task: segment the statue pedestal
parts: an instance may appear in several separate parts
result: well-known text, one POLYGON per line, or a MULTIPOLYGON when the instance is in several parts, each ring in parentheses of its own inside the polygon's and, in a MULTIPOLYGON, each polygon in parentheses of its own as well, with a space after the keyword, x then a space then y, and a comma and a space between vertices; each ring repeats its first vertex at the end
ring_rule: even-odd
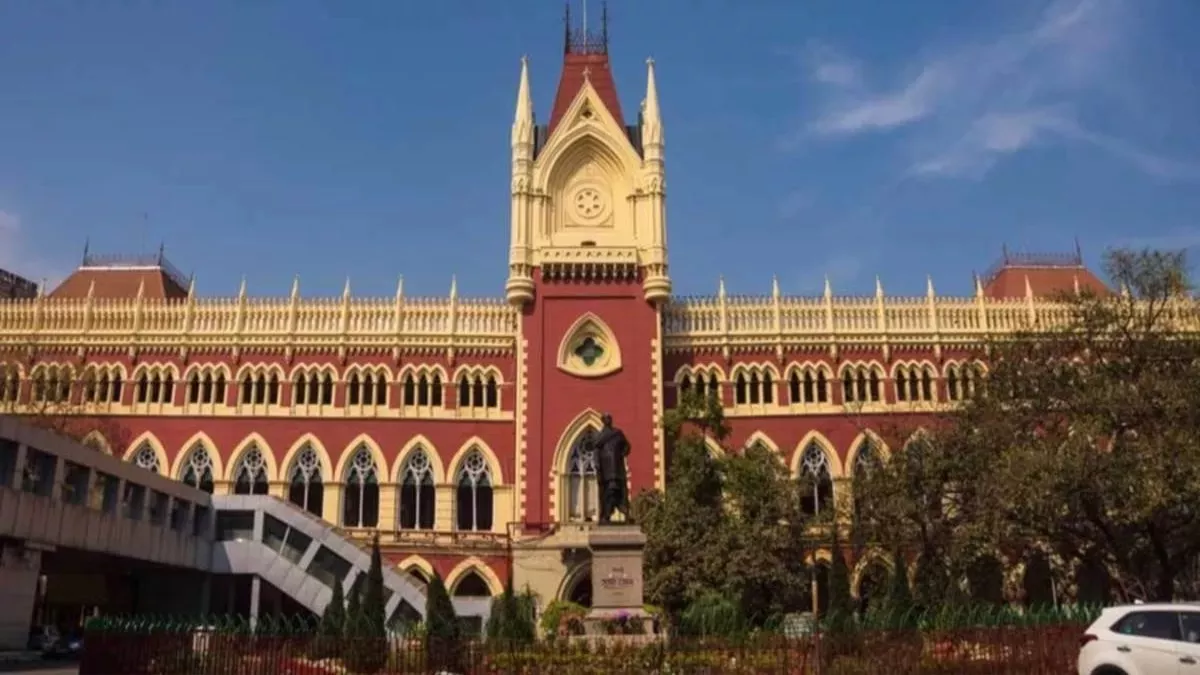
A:
POLYGON ((607 635, 609 622, 622 619, 631 624, 641 624, 641 633, 653 633, 653 619, 644 609, 643 595, 644 591, 643 560, 646 538, 638 524, 609 524, 596 527, 589 533, 589 546, 591 553, 592 607, 584 622, 588 635, 607 635))

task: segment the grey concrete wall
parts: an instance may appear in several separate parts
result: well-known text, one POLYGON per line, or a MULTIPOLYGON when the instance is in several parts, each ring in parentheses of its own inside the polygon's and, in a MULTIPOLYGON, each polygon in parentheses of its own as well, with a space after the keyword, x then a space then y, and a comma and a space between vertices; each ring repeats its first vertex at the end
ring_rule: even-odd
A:
POLYGON ((6 544, 0 550, 0 651, 25 649, 29 638, 30 623, 37 595, 41 553, 6 544))

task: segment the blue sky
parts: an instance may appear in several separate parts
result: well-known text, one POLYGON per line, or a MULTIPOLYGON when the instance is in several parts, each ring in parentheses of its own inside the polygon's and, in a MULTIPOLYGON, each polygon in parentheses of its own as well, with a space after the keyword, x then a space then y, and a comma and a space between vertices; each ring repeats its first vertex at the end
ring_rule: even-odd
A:
MULTIPOLYGON (((722 273, 732 294, 768 293, 773 274, 786 294, 817 294, 827 273, 839 293, 871 293, 878 274, 888 294, 922 294, 928 273, 939 292, 962 294, 1002 250, 1070 251, 1077 236, 1092 262, 1110 245, 1200 246, 1200 48, 1194 41, 1200 6, 1195 0, 808 0, 611 0, 611 53, 623 107, 629 117, 644 94, 646 56, 655 56, 666 131, 670 259, 677 293, 712 293, 722 273)), ((95 252, 153 251, 162 240, 176 266, 195 272, 201 294, 233 294, 244 275, 251 294, 283 295, 297 273, 305 295, 338 295, 348 275, 356 295, 391 295, 401 274, 410 294, 443 295, 456 273, 462 295, 501 295, 507 260, 509 138, 521 54, 529 54, 539 122, 547 119, 562 56, 562 3, 556 0, 333 1, 297 0, 113 1, 9 0, 0 3, 0 265, 37 278, 60 277, 74 266, 88 237, 95 252)))

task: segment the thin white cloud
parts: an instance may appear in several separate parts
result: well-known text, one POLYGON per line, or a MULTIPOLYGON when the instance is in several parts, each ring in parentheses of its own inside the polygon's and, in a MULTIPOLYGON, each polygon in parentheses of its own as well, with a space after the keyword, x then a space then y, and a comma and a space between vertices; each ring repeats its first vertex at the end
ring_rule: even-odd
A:
POLYGON ((21 219, 12 212, 0 210, 0 268, 39 283, 49 280, 55 283, 63 277, 62 269, 32 251, 25 237, 21 219))
POLYGON ((1120 134, 1099 132, 1081 123, 1093 106, 1112 117, 1104 97, 1127 64, 1133 46, 1128 24, 1136 16, 1137 4, 1134 0, 1053 0, 1034 21, 1022 28, 939 52, 907 69, 910 74, 888 90, 864 87, 861 73, 855 69, 855 78, 836 77, 838 60, 812 60, 812 79, 819 83, 824 103, 808 127, 809 136, 836 138, 871 132, 910 130, 918 154, 910 162, 911 175, 931 177, 980 177, 1004 157, 1047 143, 1074 143, 1092 146, 1149 174, 1164 179, 1195 179, 1200 173, 1200 164, 1160 157, 1120 134))

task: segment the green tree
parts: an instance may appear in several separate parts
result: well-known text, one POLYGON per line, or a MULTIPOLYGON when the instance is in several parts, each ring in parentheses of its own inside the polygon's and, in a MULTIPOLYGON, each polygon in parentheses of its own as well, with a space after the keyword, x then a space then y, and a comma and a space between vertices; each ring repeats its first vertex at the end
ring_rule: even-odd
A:
POLYGON ((832 558, 829 571, 828 584, 829 600, 828 611, 831 616, 842 619, 849 617, 853 614, 854 608, 850 585, 850 573, 841 544, 837 525, 831 525, 831 552, 832 558))
POLYGON ((662 608, 670 620, 678 622, 683 612, 701 599, 707 608, 717 596, 733 603, 754 625, 761 625, 802 604, 805 584, 802 544, 806 522, 800 513, 797 487, 780 459, 767 449, 756 444, 739 452, 724 451, 722 459, 713 458, 709 444, 723 445, 729 433, 720 404, 710 395, 693 391, 685 394, 676 408, 668 413, 664 426, 669 456, 666 491, 642 493, 634 503, 634 514, 646 534, 646 593, 649 601, 662 608))
POLYGON ((318 627, 318 638, 316 642, 316 650, 319 656, 328 656, 335 653, 343 638, 346 626, 346 610, 344 592, 340 581, 333 584, 330 599, 323 612, 318 627))
POLYGON ((376 673, 386 665, 388 652, 382 563, 378 535, 372 539, 370 566, 361 584, 356 584, 352 598, 360 598, 357 603, 356 612, 350 623, 352 640, 347 663, 353 671, 359 673, 376 673))
POLYGON ((434 575, 427 589, 425 622, 426 626, 426 639, 427 663, 433 671, 444 670, 454 672, 458 672, 462 635, 461 626, 453 604, 440 573, 435 570, 434 575))
POLYGON ((492 600, 490 613, 486 628, 486 636, 489 641, 514 644, 528 644, 536 638, 536 609, 532 594, 527 592, 518 594, 514 591, 511 573, 502 594, 492 600))
POLYGON ((938 586, 949 596, 972 562, 999 547, 1028 541, 1046 544, 1066 559, 1097 555, 1114 573, 1116 583, 1126 599, 1167 600, 1200 590, 1192 562, 1200 557, 1200 520, 1193 516, 1200 497, 1200 387, 1200 314, 1191 295, 1183 253, 1117 250, 1106 254, 1105 267, 1117 295, 1072 294, 1059 298, 1060 315, 1025 332, 987 345, 987 380, 978 380, 974 395, 937 422, 921 444, 912 444, 867 483, 871 514, 880 539, 919 551, 917 600, 926 604, 938 586), (925 561, 938 561, 946 567, 939 571, 925 561))
POLYGON ((909 583, 908 568, 904 555, 897 549, 893 554, 893 567, 886 596, 881 611, 899 625, 913 615, 913 599, 909 583))

